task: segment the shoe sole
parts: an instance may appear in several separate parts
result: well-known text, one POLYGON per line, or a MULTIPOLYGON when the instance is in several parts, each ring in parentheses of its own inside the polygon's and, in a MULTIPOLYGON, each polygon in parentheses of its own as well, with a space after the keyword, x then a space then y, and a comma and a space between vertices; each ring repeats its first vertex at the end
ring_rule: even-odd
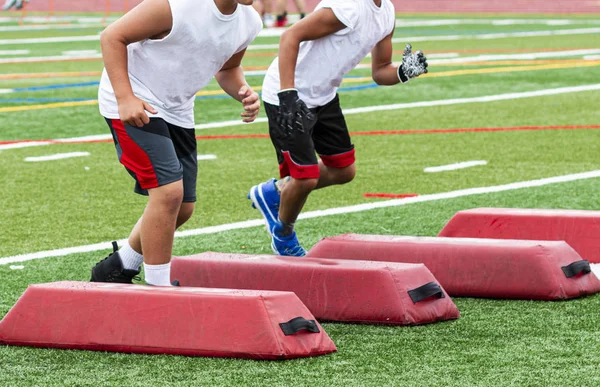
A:
POLYGON ((280 256, 295 257, 299 258, 307 256, 306 255, 306 250, 304 255, 289 255, 281 254, 276 248, 274 242, 274 238, 275 237, 271 236, 271 248, 274 254, 280 256))
POLYGON ((268 207, 265 202, 259 189, 260 184, 256 186, 252 187, 248 195, 248 199, 250 199, 254 208, 258 210, 262 215, 265 221, 265 227, 269 235, 272 236, 272 232, 270 229, 269 224, 268 217, 273 218, 272 214, 271 216, 267 215, 263 209, 263 206, 261 206, 261 201, 264 206, 268 211, 268 207))

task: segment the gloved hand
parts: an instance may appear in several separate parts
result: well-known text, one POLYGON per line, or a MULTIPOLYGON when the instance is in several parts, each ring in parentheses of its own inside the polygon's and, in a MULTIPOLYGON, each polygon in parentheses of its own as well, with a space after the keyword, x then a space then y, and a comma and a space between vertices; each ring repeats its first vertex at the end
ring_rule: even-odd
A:
POLYGON ((277 121, 277 124, 285 134, 289 134, 295 132, 303 132, 310 122, 314 120, 313 114, 302 100, 298 96, 298 91, 295 89, 287 89, 278 93, 279 101, 279 113, 277 121))
POLYGON ((412 53, 412 46, 408 43, 403 54, 403 59, 402 63, 398 68, 398 77, 401 82, 404 83, 408 82, 411 79, 415 78, 424 73, 428 73, 427 66, 428 68, 427 59, 421 50, 417 51, 416 53, 412 53))

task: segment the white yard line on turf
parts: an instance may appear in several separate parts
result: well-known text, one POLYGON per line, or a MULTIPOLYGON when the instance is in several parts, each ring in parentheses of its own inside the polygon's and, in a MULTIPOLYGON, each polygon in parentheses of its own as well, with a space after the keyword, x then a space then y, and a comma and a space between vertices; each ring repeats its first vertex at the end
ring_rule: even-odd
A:
MULTIPOLYGON (((495 186, 471 188, 461 190, 425 195, 414 197, 354 205, 307 212, 300 215, 299 219, 306 219, 345 214, 367 211, 380 208, 395 207, 419 203, 450 199, 468 196, 508 191, 519 189, 546 186, 546 185, 569 182, 600 177, 600 169, 588 172, 558 176, 534 180, 525 181, 495 186)), ((59 257, 77 253, 83 253, 109 249, 111 242, 103 242, 95 244, 73 247, 0 258, 0 265, 54 257, 59 257)), ((244 221, 183 231, 175 233, 176 238, 219 233, 227 231, 251 228, 264 225, 264 219, 255 219, 244 221)), ((118 241, 121 245, 126 239, 118 241)))
POLYGON ((30 57, 6 58, 0 58, 0 64, 19 63, 32 63, 41 62, 64 61, 69 61, 74 59, 85 60, 99 59, 102 58, 102 54, 99 53, 93 54, 86 53, 88 54, 80 54, 60 55, 52 56, 30 57))
POLYGON ((74 50, 64 51, 63 50, 62 55, 69 56, 73 56, 77 57, 95 55, 99 54, 98 50, 93 49, 91 50, 74 50))
POLYGON ((73 42, 86 41, 99 41, 101 35, 97 34, 97 35, 68 36, 58 37, 36 38, 4 39, 0 40, 0 45, 26 44, 51 43, 73 42))
POLYGON ((0 55, 4 56, 15 55, 28 55, 30 52, 30 50, 0 50, 0 55))
POLYGON ((58 29, 63 30, 70 29, 93 28, 97 28, 102 29, 105 27, 98 23, 92 24, 60 24, 32 25, 10 26, 0 26, 0 32, 21 31, 41 31, 58 29))
POLYGON ((435 20, 423 19, 418 20, 410 19, 396 19, 396 28, 415 27, 445 26, 462 25, 484 25, 501 26, 524 25, 537 25, 560 26, 576 24, 585 25, 594 24, 600 24, 600 20, 555 19, 433 19, 435 20))
POLYGON ((0 94, 6 94, 13 93, 14 91, 14 89, 0 89, 0 94))
POLYGON ((0 144, 0 151, 6 150, 17 149, 33 147, 40 146, 49 145, 53 143, 49 141, 24 141, 26 142, 21 142, 5 144, 0 144))
MULTIPOLYGON (((497 39, 517 37, 530 37, 545 36, 566 35, 595 34, 600 32, 600 28, 581 28, 579 29, 549 30, 502 33, 482 34, 450 35, 426 36, 398 37, 393 39, 394 43, 420 42, 429 41, 439 41, 473 39, 497 39)), ((5 39, 0 40, 0 45, 25 44, 55 43, 64 42, 91 41, 99 41, 99 35, 88 35, 86 36, 69 36, 59 37, 37 38, 5 39)), ((250 45, 247 50, 258 50, 277 49, 279 44, 264 44, 260 45, 250 45)))
POLYGON ((432 41, 450 41, 461 40, 480 39, 484 40, 491 39, 498 39, 520 37, 535 37, 544 36, 567 35, 592 34, 596 34, 600 32, 600 28, 584 28, 582 29, 550 30, 503 33, 464 35, 450 35, 428 36, 398 37, 393 39, 393 43, 406 43, 432 41))
POLYGON ((90 156, 90 152, 70 152, 68 153, 62 153, 44 156, 26 157, 23 161, 30 162, 38 162, 51 161, 72 158, 81 157, 85 157, 90 156))
POLYGON ((0 23, 20 22, 27 23, 46 23, 69 22, 74 22, 82 24, 96 23, 111 22, 117 20, 117 17, 96 17, 74 16, 30 16, 22 17, 0 17, 0 23))
MULTIPOLYGON (((600 54, 600 49, 579 49, 575 50, 535 52, 514 54, 499 54, 487 55, 465 56, 461 57, 458 53, 436 53, 427 55, 429 64, 456 64, 478 62, 486 62, 504 60, 527 60, 568 57, 581 56, 583 57, 595 54, 600 54)), ((13 63, 25 63, 55 61, 68 61, 76 59, 85 60, 99 59, 103 56, 95 50, 82 50, 80 51, 66 51, 59 56, 23 57, 0 58, 0 64, 13 63)), ((265 70, 253 70, 244 72, 248 76, 263 75, 267 74, 265 70)), ((370 64, 362 64, 356 68, 370 68, 370 64)))
POLYGON ((487 161, 483 160, 476 160, 472 161, 461 162, 442 166, 430 167, 424 168, 424 172, 429 173, 433 173, 463 169, 472 167, 476 166, 487 165, 487 161))
POLYGON ((209 160, 213 160, 217 159, 217 156, 212 154, 206 154, 204 155, 197 155, 197 159, 198 161, 209 160))
POLYGON ((379 111, 395 110, 420 107, 442 106, 472 103, 481 103, 497 101, 521 99, 526 98, 555 95, 578 92, 600 90, 600 84, 588 85, 539 90, 535 91, 494 95, 479 97, 427 101, 386 105, 373 106, 360 108, 344 109, 343 112, 347 115, 356 114, 379 111))
POLYGON ((506 60, 528 60, 580 56, 595 54, 600 54, 600 49, 583 49, 579 50, 556 51, 544 52, 538 52, 514 54, 504 54, 482 55, 454 58, 441 59, 427 60, 431 64, 448 64, 455 63, 457 64, 475 62, 484 62, 506 60))
MULTIPOLYGON (((423 107, 443 106, 472 103, 482 103, 546 96, 580 92, 600 90, 600 84, 587 85, 549 89, 517 93, 502 94, 477 97, 454 99, 415 102, 387 105, 383 105, 346 109, 343 110, 345 115, 349 115, 367 113, 378 111, 396 110, 423 107)), ((6 150, 48 145, 55 143, 79 143, 92 142, 100 140, 107 140, 112 137, 108 134, 97 135, 69 138, 65 138, 47 141, 28 141, 5 144, 0 144, 0 151, 6 150)), ((267 122, 267 118, 263 117, 255 120, 253 123, 244 123, 239 120, 235 120, 209 123, 197 125, 195 129, 200 130, 248 125, 267 122)))

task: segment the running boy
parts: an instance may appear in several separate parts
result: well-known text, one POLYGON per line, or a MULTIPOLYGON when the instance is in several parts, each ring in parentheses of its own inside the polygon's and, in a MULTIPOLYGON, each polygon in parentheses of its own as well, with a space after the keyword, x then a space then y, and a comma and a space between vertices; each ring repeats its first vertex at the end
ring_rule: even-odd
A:
POLYGON ((345 74, 352 70, 368 53, 372 52, 372 77, 378 85, 393 85, 405 82, 427 72, 427 61, 422 52, 412 53, 411 46, 407 45, 401 65, 392 64, 392 37, 395 26, 395 10, 390 0, 322 0, 311 15, 295 24, 281 36, 279 55, 268 69, 263 86, 263 100, 269 121, 269 132, 278 158, 281 180, 270 180, 252 187, 248 197, 265 218, 268 231, 272 238, 271 247, 276 254, 290 256, 302 256, 306 253, 299 243, 294 230, 294 224, 312 190, 350 182, 355 176, 355 152, 336 92, 345 74), (315 152, 321 157, 318 162, 315 152))
POLYGON ((244 122, 252 122, 257 116, 260 104, 259 97, 247 84, 240 64, 246 49, 262 29, 261 16, 251 7, 253 0, 146 0, 102 32, 101 43, 105 67, 99 87, 100 112, 105 118, 112 133, 119 160, 136 181, 135 192, 150 196, 144 213, 133 229, 126 244, 111 254, 92 269, 92 281, 131 283, 144 263, 145 279, 148 284, 159 286, 170 286, 170 263, 175 230, 191 217, 196 199, 197 152, 194 125, 194 102, 196 93, 207 85, 214 76, 223 90, 242 103, 244 110, 241 114, 244 122))

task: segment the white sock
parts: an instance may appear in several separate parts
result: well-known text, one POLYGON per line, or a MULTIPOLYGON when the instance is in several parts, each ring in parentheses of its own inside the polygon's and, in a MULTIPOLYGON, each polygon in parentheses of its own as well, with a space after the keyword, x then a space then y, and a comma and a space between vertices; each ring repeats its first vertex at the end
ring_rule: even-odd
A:
POLYGON ((145 279, 146 283, 150 285, 157 286, 172 286, 170 280, 170 270, 171 266, 170 262, 166 264, 154 265, 149 265, 144 262, 145 279))
POLYGON ((124 269, 135 270, 140 270, 140 267, 143 262, 143 256, 136 251, 126 242, 119 250, 119 255, 121 259, 124 269))

